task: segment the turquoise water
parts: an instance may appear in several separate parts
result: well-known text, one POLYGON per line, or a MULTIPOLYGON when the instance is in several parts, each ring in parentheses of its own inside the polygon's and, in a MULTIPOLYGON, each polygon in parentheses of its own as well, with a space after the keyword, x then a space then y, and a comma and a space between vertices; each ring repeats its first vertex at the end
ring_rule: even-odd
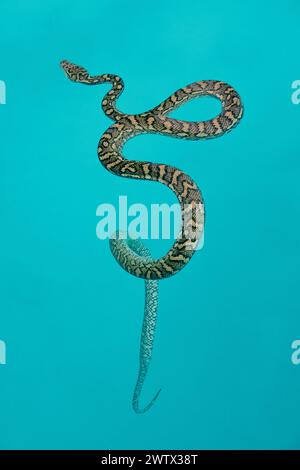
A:
MULTIPOLYGON (((7 365, 0 364, 0 448, 69 448, 128 449, 300 448, 299 423, 300 366, 291 364, 291 343, 300 337, 299 256, 300 219, 299 106, 291 104, 291 83, 299 77, 298 35, 300 6, 298 1, 237 1, 144 2, 54 0, 50 2, 2 0, 0 22, 0 79, 6 83, 6 104, 0 106, 1 155, 0 162, 1 257, 0 280, 0 337, 7 345, 7 365), (117 204, 119 195, 127 195, 129 203, 175 203, 175 195, 160 184, 121 179, 109 174, 98 162, 96 150, 99 137, 110 123, 100 108, 100 100, 110 86, 85 87, 68 82, 58 65, 63 58, 82 64, 93 74, 116 73, 123 77, 126 88, 117 105, 124 113, 142 112, 156 105, 179 88, 199 79, 225 80, 239 91, 245 107, 244 119, 233 132, 217 140, 191 142, 159 136, 140 136, 126 144, 125 152, 130 158, 157 161, 178 166, 194 178, 204 194, 207 215, 204 246, 181 273, 160 283, 159 319, 153 359, 143 397, 146 404, 160 386, 163 390, 155 406, 146 415, 134 415, 130 405, 137 373, 140 330, 144 305, 144 282, 127 274, 115 263, 107 242, 96 238, 96 207, 103 202, 117 204)), ((205 98, 188 104, 173 114, 179 118, 196 121, 212 117, 219 112, 219 102, 205 98)), ((172 243, 165 240, 149 243, 155 255, 163 254, 172 243)))

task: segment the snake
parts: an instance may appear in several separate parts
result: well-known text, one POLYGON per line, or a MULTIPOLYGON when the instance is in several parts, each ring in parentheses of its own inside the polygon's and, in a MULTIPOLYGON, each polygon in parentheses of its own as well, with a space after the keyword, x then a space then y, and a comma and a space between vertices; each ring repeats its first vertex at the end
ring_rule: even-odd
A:
POLYGON ((124 82, 120 76, 112 74, 90 75, 84 67, 63 60, 60 64, 66 75, 71 81, 89 85, 110 84, 111 88, 104 96, 101 104, 104 112, 113 122, 100 138, 98 145, 98 159, 110 173, 121 177, 158 182, 162 183, 175 193, 181 207, 181 229, 174 243, 165 255, 157 259, 153 259, 149 251, 140 240, 133 240, 117 231, 110 239, 110 248, 113 255, 122 268, 130 274, 145 280, 145 307, 140 346, 140 354, 139 371, 132 402, 135 413, 143 413, 152 407, 160 392, 160 389, 145 408, 139 407, 139 399, 151 359, 158 307, 158 281, 170 277, 182 270, 188 263, 196 251, 204 231, 205 214, 204 201, 200 190, 192 178, 180 169, 166 164, 126 159, 123 154, 124 144, 130 139, 141 134, 157 134, 184 139, 193 140, 209 139, 219 137, 232 130, 239 122, 243 115, 243 107, 240 96, 234 88, 225 82, 213 80, 204 80, 192 83, 178 90, 158 105, 148 111, 137 114, 127 114, 120 111, 115 103, 124 89, 124 82), (221 101, 221 112, 214 118, 204 121, 184 121, 167 116, 172 112, 192 99, 208 95, 221 101))

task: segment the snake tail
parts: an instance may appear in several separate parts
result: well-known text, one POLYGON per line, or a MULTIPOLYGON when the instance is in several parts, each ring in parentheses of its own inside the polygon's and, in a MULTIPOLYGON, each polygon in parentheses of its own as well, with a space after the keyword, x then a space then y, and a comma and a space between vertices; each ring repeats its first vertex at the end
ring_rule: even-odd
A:
MULTIPOLYGON (((151 408, 161 392, 161 389, 157 392, 148 405, 143 408, 140 407, 139 403, 140 397, 150 364, 152 356, 153 346, 156 327, 158 304, 158 281, 154 280, 145 280, 145 300, 144 315, 140 343, 139 366, 138 376, 134 390, 132 402, 132 406, 134 411, 139 414, 145 413, 147 411, 151 408)), ((120 237, 121 232, 117 232, 110 240, 110 247, 113 252, 115 242, 122 237, 122 241, 128 245, 129 249, 141 257, 146 261, 152 259, 149 249, 143 244, 141 240, 135 240, 129 237, 125 240, 123 233, 120 237)))

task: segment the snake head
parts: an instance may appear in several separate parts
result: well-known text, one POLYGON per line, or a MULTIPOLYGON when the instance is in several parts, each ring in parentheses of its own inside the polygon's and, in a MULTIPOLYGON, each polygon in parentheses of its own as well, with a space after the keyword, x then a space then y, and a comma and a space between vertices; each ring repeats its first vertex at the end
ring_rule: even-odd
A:
POLYGON ((80 66, 67 61, 68 60, 64 60, 60 62, 60 65, 63 69, 69 79, 75 82, 82 82, 86 81, 89 77, 87 70, 80 66))

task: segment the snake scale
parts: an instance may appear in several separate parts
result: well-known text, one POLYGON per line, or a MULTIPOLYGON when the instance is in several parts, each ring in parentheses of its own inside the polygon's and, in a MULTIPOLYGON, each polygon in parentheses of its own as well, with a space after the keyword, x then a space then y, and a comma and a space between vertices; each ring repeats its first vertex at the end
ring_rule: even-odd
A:
POLYGON ((85 68, 63 60, 61 65, 70 80, 89 85, 108 83, 113 85, 102 101, 102 108, 107 117, 115 122, 101 136, 98 146, 98 158, 106 169, 115 175, 128 178, 157 181, 169 187, 176 195, 180 203, 182 218, 181 230, 175 242, 166 255, 158 259, 152 259, 148 250, 140 241, 122 237, 119 233, 110 239, 110 246, 112 253, 122 268, 132 275, 145 279, 146 294, 144 320, 141 337, 139 373, 133 397, 133 408, 138 413, 143 413, 151 407, 158 396, 159 392, 143 410, 139 406, 139 398, 151 358, 157 313, 158 280, 172 276, 183 268, 189 261, 195 252, 204 228, 204 202, 200 191, 195 182, 184 172, 169 165, 143 161, 136 161, 125 159, 122 152, 124 144, 133 137, 145 133, 155 133, 185 139, 207 139, 221 136, 234 128, 241 119, 243 112, 241 100, 237 92, 225 82, 210 80, 195 82, 178 90, 162 103, 147 112, 131 115, 120 112, 116 106, 116 101, 125 88, 122 78, 112 74, 90 75, 85 68), (221 100, 222 110, 218 116, 207 121, 189 122, 168 117, 167 115, 191 99, 202 96, 210 96, 221 100))

